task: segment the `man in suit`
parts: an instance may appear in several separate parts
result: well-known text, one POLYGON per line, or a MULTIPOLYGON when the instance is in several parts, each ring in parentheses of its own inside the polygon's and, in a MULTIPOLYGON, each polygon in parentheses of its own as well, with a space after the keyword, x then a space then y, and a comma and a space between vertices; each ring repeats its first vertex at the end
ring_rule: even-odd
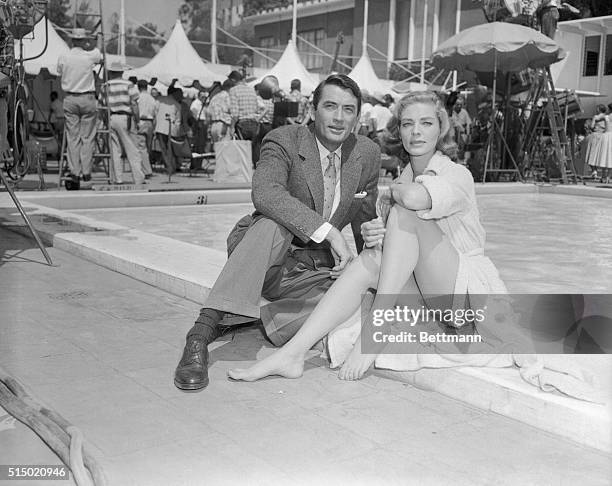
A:
POLYGON ((241 219, 228 237, 228 259, 187 337, 183 355, 175 372, 174 383, 179 389, 192 391, 204 388, 208 383, 208 346, 223 333, 228 315, 243 316, 246 321, 261 318, 269 338, 275 345, 282 345, 296 333, 323 294, 352 259, 353 254, 341 231, 347 224, 351 224, 358 252, 378 226, 369 222, 376 219, 377 184, 380 167, 380 149, 373 141, 353 134, 361 109, 361 93, 356 83, 345 75, 331 75, 318 86, 313 95, 314 123, 311 128, 300 125, 284 126, 270 132, 264 140, 259 161, 252 181, 252 199, 256 210, 253 214, 241 219), (260 309, 260 301, 262 296, 271 302, 260 309))

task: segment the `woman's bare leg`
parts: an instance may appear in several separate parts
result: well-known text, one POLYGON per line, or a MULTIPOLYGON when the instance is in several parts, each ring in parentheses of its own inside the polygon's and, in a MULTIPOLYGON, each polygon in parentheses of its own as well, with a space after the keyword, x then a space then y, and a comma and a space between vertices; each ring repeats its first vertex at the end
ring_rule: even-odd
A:
MULTIPOLYGON (((390 309, 395 306, 398 294, 403 290, 413 273, 418 286, 423 295, 453 295, 459 261, 456 250, 434 221, 420 219, 414 211, 395 205, 391 210, 388 219, 376 296, 373 303, 370 320, 375 309, 390 309)), ((377 354, 362 354, 359 339, 339 372, 339 378, 347 380, 360 379, 373 363, 377 354)))
POLYGON ((278 375, 290 378, 296 378, 302 375, 303 371, 305 355, 313 345, 332 330, 354 314, 361 304, 362 294, 369 288, 375 286, 379 274, 381 254, 379 250, 364 250, 357 259, 348 266, 340 277, 325 294, 310 316, 293 338, 275 353, 256 363, 248 369, 232 369, 227 372, 230 377, 237 380, 252 381, 271 375, 278 375))

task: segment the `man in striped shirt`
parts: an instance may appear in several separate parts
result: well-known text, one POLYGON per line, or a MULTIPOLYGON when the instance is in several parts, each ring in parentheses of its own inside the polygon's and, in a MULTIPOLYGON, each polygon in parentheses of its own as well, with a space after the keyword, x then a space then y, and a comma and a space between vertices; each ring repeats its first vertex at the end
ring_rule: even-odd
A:
POLYGON ((138 129, 140 120, 138 103, 139 93, 135 85, 127 80, 123 80, 122 76, 125 66, 119 62, 115 62, 107 67, 109 80, 106 86, 107 102, 111 113, 110 122, 112 162, 113 160, 112 182, 116 184, 123 184, 123 171, 122 150, 125 154, 131 167, 134 184, 143 184, 145 179, 142 169, 142 161, 140 153, 134 141, 133 136, 138 129))

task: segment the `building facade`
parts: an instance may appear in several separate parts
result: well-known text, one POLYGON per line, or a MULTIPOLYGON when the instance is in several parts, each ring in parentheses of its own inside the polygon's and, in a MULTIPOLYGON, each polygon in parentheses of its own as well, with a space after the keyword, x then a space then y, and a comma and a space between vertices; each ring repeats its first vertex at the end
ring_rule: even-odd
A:
MULTIPOLYGON (((368 20, 367 41, 373 65, 378 75, 387 78, 391 61, 413 62, 428 58, 438 45, 460 30, 486 22, 485 16, 478 4, 470 0, 368 0, 368 20)), ((298 4, 297 32, 298 36, 298 50, 307 69, 317 72, 326 72, 331 68, 332 56, 337 50, 338 33, 342 33, 343 43, 338 46, 338 58, 344 65, 336 66, 337 70, 350 70, 362 54, 364 15, 364 0, 309 0, 298 4)), ((277 59, 291 37, 292 21, 292 6, 264 11, 247 18, 255 24, 255 35, 259 46, 270 58, 277 59)), ((256 56, 255 64, 261 67, 271 66, 274 62, 261 56, 256 56)))
POLYGON ((560 22, 558 26, 558 30, 555 40, 566 50, 566 58, 550 68, 556 79, 556 87, 582 91, 581 103, 586 116, 594 115, 596 104, 608 104, 612 102, 612 16, 607 16, 560 22))

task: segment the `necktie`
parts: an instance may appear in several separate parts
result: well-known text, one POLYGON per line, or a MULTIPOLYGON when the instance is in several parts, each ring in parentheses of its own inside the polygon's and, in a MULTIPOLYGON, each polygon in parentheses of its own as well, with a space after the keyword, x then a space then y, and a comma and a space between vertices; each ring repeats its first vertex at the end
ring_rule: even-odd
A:
POLYGON ((329 162, 324 174, 324 199, 323 218, 327 221, 329 220, 332 213, 332 209, 334 200, 337 172, 336 173, 335 158, 336 154, 332 151, 327 157, 329 162))

